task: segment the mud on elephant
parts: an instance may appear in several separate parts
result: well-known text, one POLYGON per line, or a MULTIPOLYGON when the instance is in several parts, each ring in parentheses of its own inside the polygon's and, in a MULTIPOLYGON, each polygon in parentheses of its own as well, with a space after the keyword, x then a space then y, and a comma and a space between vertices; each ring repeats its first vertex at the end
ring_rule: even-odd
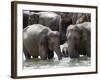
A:
POLYGON ((40 24, 33 24, 33 25, 26 27, 23 32, 23 48, 26 59, 30 59, 32 55, 33 59, 34 57, 37 58, 38 58, 39 55, 42 60, 51 59, 54 57, 54 51, 55 51, 57 55, 59 60, 63 59, 62 58, 60 47, 59 38, 60 35, 58 31, 53 31, 49 28, 40 24))
POLYGON ((81 24, 71 25, 68 27, 66 36, 67 36, 68 49, 68 53, 71 58, 79 58, 81 54, 82 55, 85 55, 89 57, 91 56, 91 26, 90 28, 91 24, 90 22, 85 22, 81 24))

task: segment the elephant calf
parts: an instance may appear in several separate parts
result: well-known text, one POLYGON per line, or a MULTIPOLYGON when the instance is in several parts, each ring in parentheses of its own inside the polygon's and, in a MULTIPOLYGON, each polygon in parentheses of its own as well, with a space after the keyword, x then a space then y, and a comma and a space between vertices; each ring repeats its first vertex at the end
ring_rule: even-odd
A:
POLYGON ((66 41, 65 43, 61 45, 62 53, 62 57, 68 57, 68 45, 66 41))
POLYGON ((71 58, 79 58, 81 54, 82 55, 85 55, 89 57, 91 56, 91 23, 89 22, 84 22, 84 23, 73 25, 71 25, 68 27, 66 36, 67 36, 68 49, 68 53, 71 58))
POLYGON ((53 31, 49 28, 40 24, 35 24, 31 25, 27 27, 23 30, 23 49, 26 59, 30 59, 32 55, 33 59, 34 57, 37 58, 38 58, 39 55, 42 60, 46 60, 48 57, 48 59, 52 59, 54 55, 53 51, 54 52, 55 51, 57 55, 59 60, 63 59, 62 58, 62 56, 60 48, 59 37, 60 35, 58 31, 53 31))

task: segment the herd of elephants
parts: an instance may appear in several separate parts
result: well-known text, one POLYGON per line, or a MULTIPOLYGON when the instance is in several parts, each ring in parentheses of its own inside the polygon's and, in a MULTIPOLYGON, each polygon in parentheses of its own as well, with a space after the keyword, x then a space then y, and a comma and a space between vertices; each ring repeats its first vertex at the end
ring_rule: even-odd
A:
POLYGON ((60 60, 64 57, 77 58, 79 58, 81 54, 82 55, 84 56, 91 57, 91 14, 87 13, 80 13, 62 12, 54 12, 46 11, 48 12, 39 11, 23 10, 23 50, 26 59, 37 58, 40 56, 40 59, 43 60, 52 59, 54 58, 54 54, 56 54, 58 58, 58 60, 60 60), (61 50, 60 46, 63 45, 62 49, 61 50))

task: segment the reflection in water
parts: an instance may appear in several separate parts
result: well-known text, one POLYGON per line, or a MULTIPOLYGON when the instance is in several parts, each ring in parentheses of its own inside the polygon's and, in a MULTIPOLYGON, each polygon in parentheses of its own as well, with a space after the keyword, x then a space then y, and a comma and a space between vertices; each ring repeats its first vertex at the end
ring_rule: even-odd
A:
POLYGON ((59 68, 71 67, 82 66, 90 66, 91 64, 91 59, 85 56, 83 56, 78 59, 70 59, 69 57, 65 58, 61 58, 63 59, 59 61, 56 55, 54 58, 55 59, 49 60, 44 60, 36 59, 26 60, 23 62, 23 66, 25 66, 22 68, 27 69, 46 69, 59 68))

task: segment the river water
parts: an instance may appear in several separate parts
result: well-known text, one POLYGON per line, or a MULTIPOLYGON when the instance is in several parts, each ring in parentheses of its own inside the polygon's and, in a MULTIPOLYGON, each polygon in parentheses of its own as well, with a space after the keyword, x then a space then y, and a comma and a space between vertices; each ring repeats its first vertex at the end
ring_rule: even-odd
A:
POLYGON ((65 68, 70 67, 83 66, 83 67, 86 66, 91 66, 91 59, 85 56, 82 56, 78 59, 72 59, 69 57, 63 57, 62 60, 58 60, 57 56, 58 55, 54 54, 54 58, 50 60, 44 60, 36 59, 24 60, 23 63, 23 68, 26 69, 46 69, 59 68, 65 68))
MULTIPOLYGON (((56 54, 55 53, 54 51, 54 58, 50 60, 42 60, 38 59, 34 58, 36 59, 25 60, 25 59, 24 57, 23 64, 23 68, 26 69, 45 69, 58 68, 65 68, 70 67, 83 66, 91 66, 91 58, 85 57, 87 56, 82 56, 78 59, 72 59, 69 57, 63 57, 62 60, 58 60, 58 58, 56 54)), ((62 45, 60 46, 61 50, 62 53, 62 47, 66 45, 65 43, 64 45, 62 45)))

